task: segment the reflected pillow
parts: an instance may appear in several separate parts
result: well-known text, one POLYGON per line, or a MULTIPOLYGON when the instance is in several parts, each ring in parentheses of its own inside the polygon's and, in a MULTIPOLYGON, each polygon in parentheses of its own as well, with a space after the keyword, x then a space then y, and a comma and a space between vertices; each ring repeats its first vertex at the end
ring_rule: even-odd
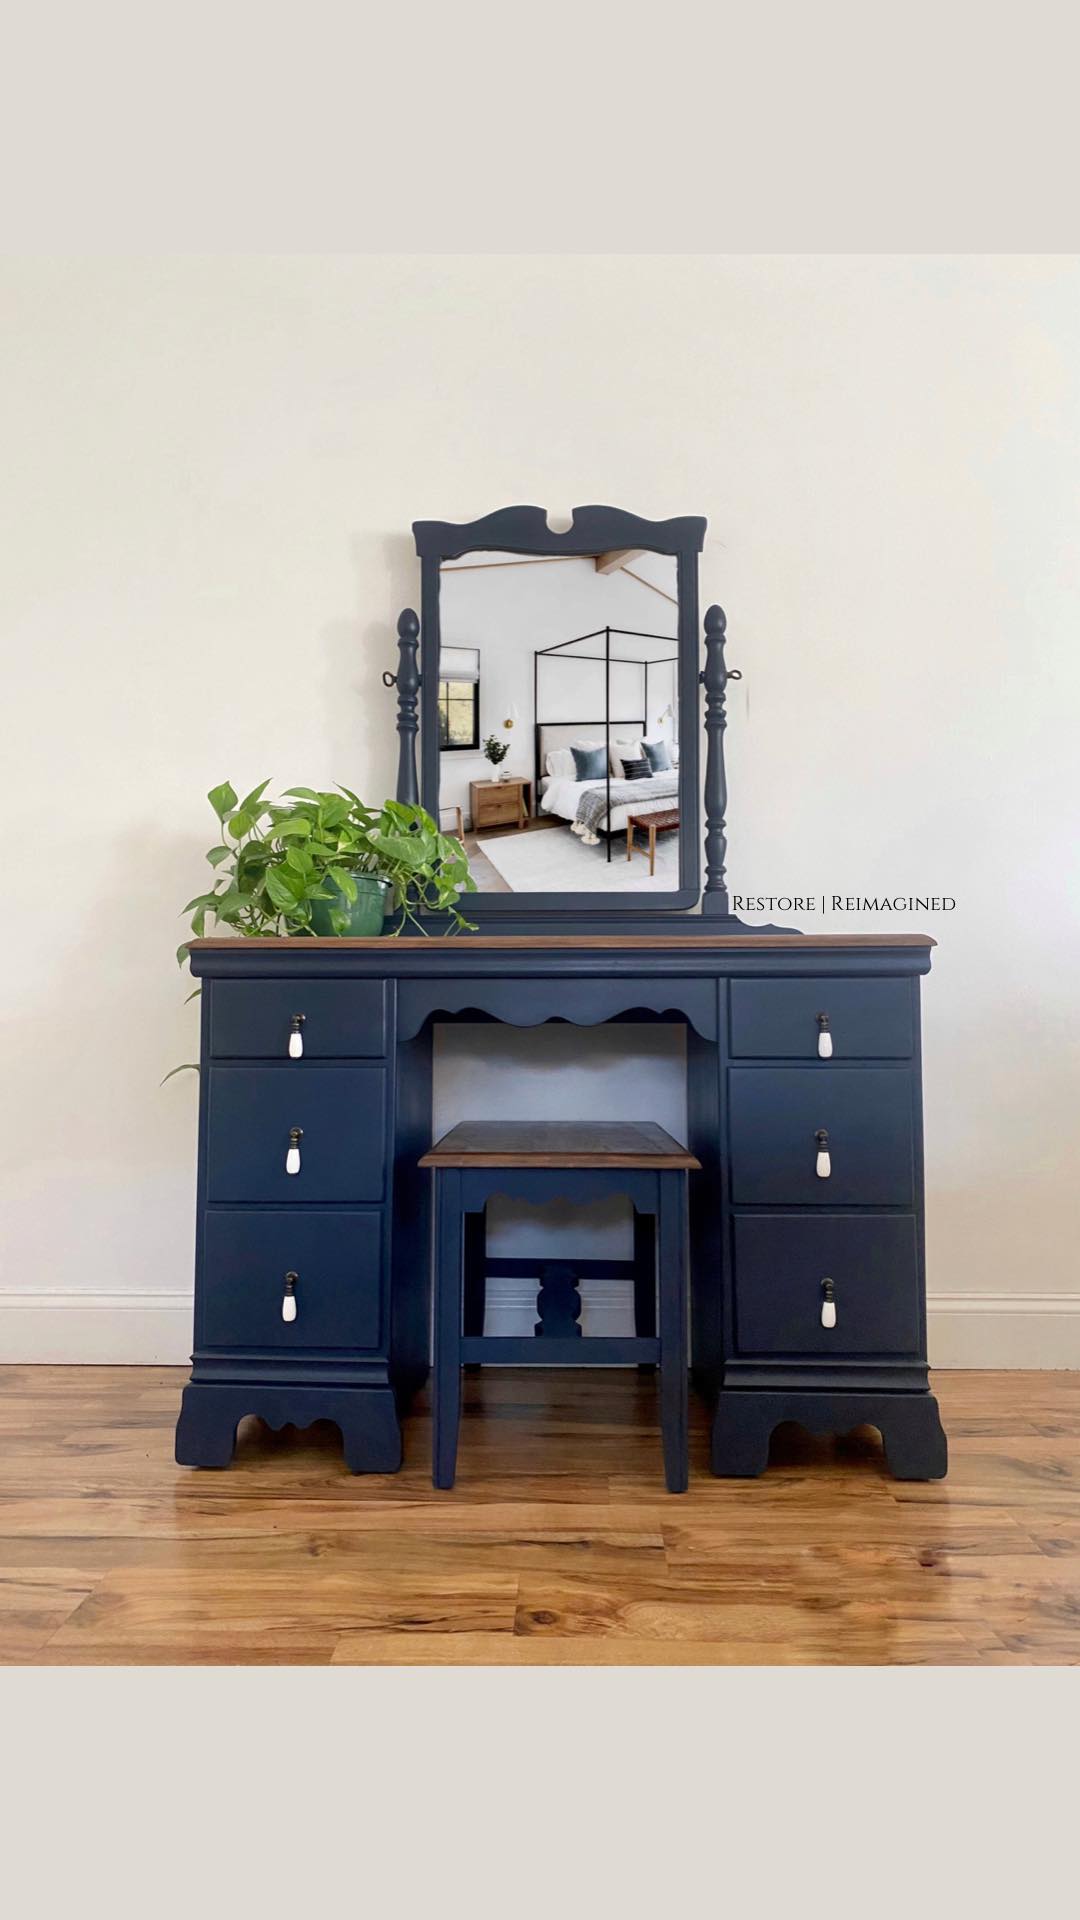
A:
POLYGON ((546 769, 549 775, 555 778, 566 778, 574 780, 576 776, 573 754, 569 748, 559 748, 548 753, 546 759, 546 769))
POLYGON ((639 736, 625 739, 612 739, 610 746, 610 761, 612 774, 616 777, 621 777, 622 759, 638 759, 642 757, 643 745, 639 736))
POLYGON ((583 747, 575 746, 571 748, 575 769, 575 777, 578 782, 604 779, 608 770, 607 752, 603 745, 593 747, 583 747))
POLYGON ((672 764, 666 740, 660 740, 655 742, 643 741, 644 752, 653 773, 658 773, 672 770, 672 764))
POLYGON ((621 765, 623 778, 627 780, 638 780, 650 778, 651 769, 646 757, 636 760, 622 760, 621 765))

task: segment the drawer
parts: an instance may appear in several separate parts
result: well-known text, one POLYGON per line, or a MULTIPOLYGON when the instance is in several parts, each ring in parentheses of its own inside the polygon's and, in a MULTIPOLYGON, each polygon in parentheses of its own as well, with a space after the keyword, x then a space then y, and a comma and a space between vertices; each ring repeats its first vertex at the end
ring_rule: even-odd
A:
POLYGON ((730 989, 730 1045, 733 1056, 819 1058, 820 1015, 824 1015, 832 1042, 832 1058, 909 1058, 914 1051, 913 986, 908 979, 820 979, 798 980, 733 980, 730 989))
POLYGON ((217 980, 211 983, 210 1050, 215 1057, 285 1059, 298 1070, 307 1059, 377 1056, 386 1052, 386 981, 293 979, 287 980, 217 980), (300 1016, 301 1059, 291 1060, 288 1047, 295 1017, 300 1016))
POLYGON ((921 1341, 916 1223, 913 1215, 862 1217, 855 1215, 789 1214, 737 1217, 734 1223, 735 1346, 742 1355, 812 1356, 919 1353, 921 1341), (823 1280, 831 1279, 837 1320, 832 1328, 822 1326, 823 1280))
POLYGON ((481 828, 491 825, 509 823, 517 824, 521 818, 521 809, 516 797, 510 800, 494 802, 485 800, 481 805, 479 813, 479 824, 481 828))
POLYGON ((377 1347, 380 1333, 381 1263, 381 1215, 373 1214, 286 1211, 209 1213, 206 1218, 201 1306, 201 1340, 207 1346, 288 1349, 377 1347), (289 1323, 281 1318, 287 1273, 296 1273, 293 1294, 297 1317, 289 1323))
POLYGON ((729 1069, 732 1193, 735 1204, 842 1206, 912 1206, 914 1190, 914 1078, 910 1069, 899 1067, 837 1067, 829 1071, 806 1066, 787 1068, 746 1067, 729 1069), (828 1178, 817 1176, 818 1130, 824 1130, 830 1166, 828 1178))
POLYGON ((239 1067, 215 1065, 209 1068, 208 1103, 207 1191, 210 1202, 315 1203, 379 1201, 382 1197, 384 1180, 386 1071, 381 1067, 311 1067, 297 1074, 288 1066, 239 1067), (290 1175, 285 1165, 293 1128, 299 1129, 299 1172, 290 1175))

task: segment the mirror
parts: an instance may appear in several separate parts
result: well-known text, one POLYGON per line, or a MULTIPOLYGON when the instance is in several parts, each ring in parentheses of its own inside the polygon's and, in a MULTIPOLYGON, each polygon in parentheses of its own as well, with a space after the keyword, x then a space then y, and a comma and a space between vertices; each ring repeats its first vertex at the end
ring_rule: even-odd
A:
POLYGON ((445 832, 461 837, 478 890, 469 909, 508 913, 522 908, 546 913, 683 906, 698 898, 696 557, 705 524, 697 519, 652 524, 608 508, 578 509, 570 531, 553 534, 539 508, 508 509, 468 528, 418 522, 417 545, 424 563, 422 701, 423 795, 445 832), (489 535, 458 543, 452 536, 489 535))
POLYGON ((676 560, 670 555, 541 556, 475 551, 442 563, 440 571, 440 812, 444 830, 461 834, 477 886, 485 892, 592 892, 596 890, 670 893, 678 888, 678 657, 676 560))

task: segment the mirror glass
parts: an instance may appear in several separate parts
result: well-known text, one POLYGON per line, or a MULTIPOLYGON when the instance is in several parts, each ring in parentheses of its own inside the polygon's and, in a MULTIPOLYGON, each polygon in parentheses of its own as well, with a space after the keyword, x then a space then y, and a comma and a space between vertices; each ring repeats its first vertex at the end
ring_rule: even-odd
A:
POLYGON ((679 886, 679 763, 677 562, 673 556, 641 551, 565 557, 476 551, 443 562, 440 569, 440 649, 438 703, 441 826, 462 838, 478 888, 484 893, 671 893, 679 886))

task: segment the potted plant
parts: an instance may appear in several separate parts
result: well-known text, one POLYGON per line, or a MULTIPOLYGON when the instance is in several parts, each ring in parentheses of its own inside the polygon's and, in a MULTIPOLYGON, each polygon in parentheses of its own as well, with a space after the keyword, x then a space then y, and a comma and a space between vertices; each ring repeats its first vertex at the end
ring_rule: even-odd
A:
POLYGON ((488 736, 484 743, 484 754, 492 765, 496 778, 500 780, 504 777, 500 770, 501 763, 506 757, 509 752, 510 743, 501 741, 493 734, 488 736))
MULTIPOLYGON (((220 839, 205 856, 217 875, 212 889, 188 902, 192 933, 203 936, 208 914, 216 925, 253 938, 282 934, 365 936, 401 932, 406 925, 426 933, 420 914, 444 914, 447 934, 472 926, 459 911, 459 894, 476 889, 460 841, 443 835, 424 808, 388 801, 374 810, 345 787, 332 792, 294 786, 276 802, 264 798, 270 781, 264 781, 241 801, 227 781, 207 795, 219 822, 220 839)), ((177 951, 181 963, 187 953, 186 944, 177 951)))

